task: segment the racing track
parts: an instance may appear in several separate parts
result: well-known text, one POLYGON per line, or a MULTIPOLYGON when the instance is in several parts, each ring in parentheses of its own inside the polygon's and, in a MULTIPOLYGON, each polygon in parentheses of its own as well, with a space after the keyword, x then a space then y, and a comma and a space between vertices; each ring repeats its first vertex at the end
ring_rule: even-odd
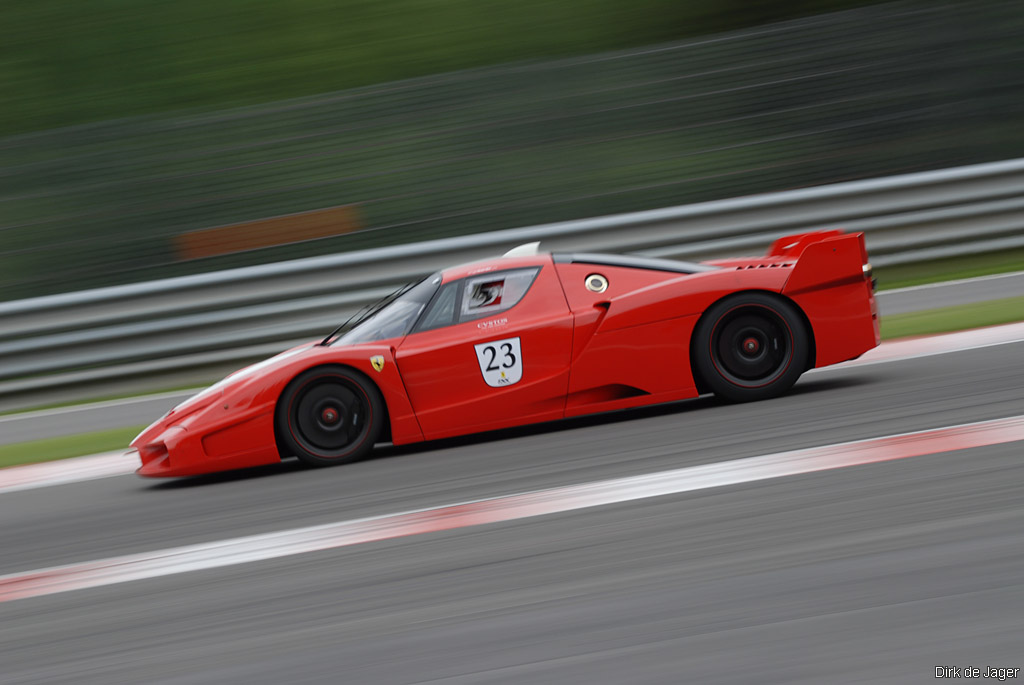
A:
MULTIPOLYGON (((680 493, 678 494, 0 603, 0 683, 62 683, 412 683, 934 682, 935 666, 1022 667, 1024 624, 1024 441, 680 493)), ((785 398, 749 405, 721 405, 708 399, 382 453, 377 459, 342 468, 307 472, 286 464, 237 475, 159 482, 120 477, 0 494, 0 574, 529 491, 970 422, 1024 415, 1024 342, 809 374, 785 398)))

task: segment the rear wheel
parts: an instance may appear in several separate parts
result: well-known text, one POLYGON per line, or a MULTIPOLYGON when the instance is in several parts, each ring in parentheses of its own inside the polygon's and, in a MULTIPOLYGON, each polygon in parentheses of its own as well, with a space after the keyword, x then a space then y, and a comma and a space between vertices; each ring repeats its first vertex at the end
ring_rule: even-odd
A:
POLYGON ((342 366, 325 366, 311 369, 297 376, 285 389, 278 404, 275 420, 282 456, 294 455, 308 465, 323 466, 353 462, 367 455, 381 434, 384 421, 384 401, 377 387, 358 371, 342 366))
POLYGON ((720 301, 707 310, 696 327, 691 348, 691 358, 700 377, 715 394, 732 401, 753 401, 777 396, 790 388, 806 368, 810 352, 809 332, 799 311, 789 302, 767 293, 750 292, 736 294, 720 301))

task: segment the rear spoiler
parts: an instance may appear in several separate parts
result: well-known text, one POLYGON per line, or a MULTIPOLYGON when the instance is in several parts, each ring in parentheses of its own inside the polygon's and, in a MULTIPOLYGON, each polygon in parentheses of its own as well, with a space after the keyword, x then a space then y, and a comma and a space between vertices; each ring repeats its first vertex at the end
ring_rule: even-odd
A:
POLYGON ((864 236, 861 232, 847 234, 837 230, 790 235, 780 238, 772 244, 767 256, 795 260, 795 264, 782 292, 788 294, 798 294, 805 291, 824 288, 872 277, 864 236))

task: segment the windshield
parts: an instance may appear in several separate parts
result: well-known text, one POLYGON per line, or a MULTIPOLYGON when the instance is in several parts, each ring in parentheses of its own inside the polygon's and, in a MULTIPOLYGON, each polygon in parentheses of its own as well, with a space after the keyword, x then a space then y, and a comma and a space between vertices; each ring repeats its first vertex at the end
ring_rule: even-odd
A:
POLYGON ((351 329, 329 344, 338 344, 347 345, 364 343, 406 335, 416 321, 422 311, 440 285, 442 278, 440 273, 435 273, 404 292, 381 308, 360 321, 351 329))

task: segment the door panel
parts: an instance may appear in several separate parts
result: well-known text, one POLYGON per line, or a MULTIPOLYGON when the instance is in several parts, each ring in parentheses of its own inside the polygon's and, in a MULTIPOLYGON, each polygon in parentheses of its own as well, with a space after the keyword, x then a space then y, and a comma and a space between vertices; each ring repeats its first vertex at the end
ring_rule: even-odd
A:
MULTIPOLYGON (((572 318, 553 267, 549 264, 539 270, 525 294, 512 308, 490 314, 486 308, 495 306, 497 296, 492 281, 501 279, 502 273, 489 274, 487 282, 477 283, 470 277, 461 289, 460 317, 478 316, 470 320, 440 328, 413 333, 406 337, 397 350, 396 362, 425 437, 430 439, 563 417, 573 332, 572 318), (474 298, 481 314, 472 313, 466 303, 474 298)), ((519 296, 523 280, 510 279, 504 296, 519 296)))

